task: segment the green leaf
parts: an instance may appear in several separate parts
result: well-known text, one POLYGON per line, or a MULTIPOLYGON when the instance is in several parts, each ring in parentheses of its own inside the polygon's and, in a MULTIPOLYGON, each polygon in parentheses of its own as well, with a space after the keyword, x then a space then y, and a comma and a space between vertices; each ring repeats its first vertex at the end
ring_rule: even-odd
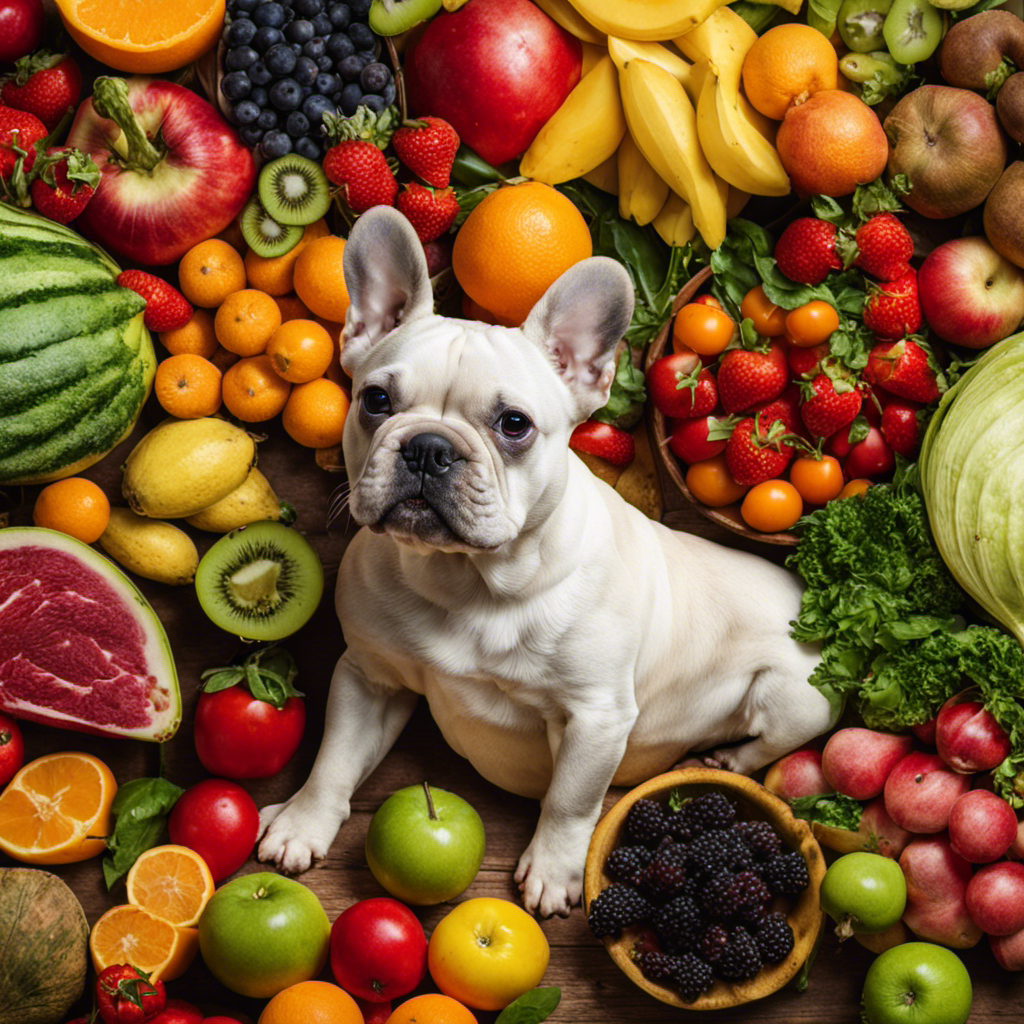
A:
POLYGON ((184 790, 165 779, 156 777, 130 780, 119 788, 112 805, 115 822, 113 832, 105 841, 111 856, 104 856, 102 867, 107 889, 111 889, 118 879, 126 874, 140 854, 158 844, 163 836, 167 815, 184 790))
POLYGON ((561 989, 556 986, 531 989, 519 997, 503 1009, 496 1019, 495 1024, 539 1024, 550 1016, 558 1006, 561 996, 561 989))
POLYGON ((628 430, 637 423, 642 416, 646 396, 645 377, 643 371, 633 365, 630 348, 626 347, 620 353, 611 387, 609 399, 605 406, 595 412, 591 418, 628 430))
POLYGON ((305 696, 293 685, 298 669, 289 651, 275 644, 260 647, 252 651, 242 660, 231 665, 205 670, 201 675, 200 690, 204 692, 215 692, 243 682, 255 698, 271 704, 279 710, 283 707, 288 698, 305 696))
POLYGON ((831 794, 813 795, 792 799, 789 803, 795 817, 830 827, 856 831, 859 825, 863 809, 862 805, 852 797, 837 793, 831 794))

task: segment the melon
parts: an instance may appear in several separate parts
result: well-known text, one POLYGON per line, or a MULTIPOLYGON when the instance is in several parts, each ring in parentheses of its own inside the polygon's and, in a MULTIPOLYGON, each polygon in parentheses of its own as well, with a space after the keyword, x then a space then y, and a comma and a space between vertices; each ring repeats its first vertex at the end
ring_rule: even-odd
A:
POLYGON ((0 949, 2 953, 0 972, 0 1024, 52 1024, 63 1019, 84 991, 88 960, 88 925, 82 906, 68 885, 51 872, 30 868, 0 868, 0 949))
POLYGON ((97 462, 131 432, 150 390, 157 365, 151 337, 143 322, 144 298, 116 283, 120 267, 105 253, 70 228, 18 207, 0 202, 0 485, 44 482, 70 476, 97 462))
POLYGON ((0 709, 16 717, 95 734, 164 742, 173 735, 181 721, 181 698, 175 663, 166 632, 148 600, 113 562, 86 544, 61 533, 35 527, 12 527, 0 530, 0 709))

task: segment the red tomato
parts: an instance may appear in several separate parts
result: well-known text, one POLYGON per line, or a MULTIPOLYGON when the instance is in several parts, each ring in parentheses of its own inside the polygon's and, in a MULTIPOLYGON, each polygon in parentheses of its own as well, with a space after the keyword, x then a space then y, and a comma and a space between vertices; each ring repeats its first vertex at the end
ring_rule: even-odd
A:
POLYGON ((22 735, 16 721, 7 715, 0 713, 0 788, 6 785, 20 769, 24 763, 24 747, 22 735))
POLYGON ((188 789, 175 803, 168 820, 168 832, 171 843, 186 846, 200 855, 209 867, 216 882, 234 874, 247 860, 259 835, 259 812, 251 796, 237 783, 219 779, 207 779, 188 789))
POLYGON ((706 305, 718 309, 722 309, 721 302, 710 293, 705 293, 695 297, 692 301, 697 304, 706 305))
POLYGON ((708 441, 709 416, 680 420, 670 424, 671 432, 667 445, 674 455, 689 465, 712 458, 725 450, 727 439, 708 441))
POLYGON ((427 967, 427 940, 422 926, 415 914, 399 901, 386 897, 378 897, 358 901, 347 908, 332 924, 330 942, 330 965, 337 983, 356 998, 377 1002, 400 998, 415 989, 425 975, 427 967))
POLYGON ((131 964, 122 963, 108 966, 99 973, 95 983, 94 993, 96 1008, 104 1024, 138 1024, 156 1015, 165 1007, 167 999, 164 982, 154 979, 131 964))
MULTIPOLYGON (((205 1019, 203 1013, 194 1005, 184 1000, 178 999, 168 999, 165 1008, 155 1016, 146 1019, 145 1024, 203 1024, 205 1019)), ((237 1020, 234 1024, 238 1024, 237 1020)))
POLYGON ((657 409, 666 417, 680 419, 705 415, 713 410, 717 404, 717 388, 715 380, 710 371, 703 369, 697 354, 686 352, 664 356, 656 360, 647 371, 646 380, 651 400, 657 409))
POLYGON ((854 443, 843 461, 843 467, 846 477, 850 479, 865 477, 874 479, 892 472, 895 467, 895 458, 892 450, 877 427, 871 426, 865 439, 854 443))
POLYGON ((210 774, 232 779, 254 779, 272 776, 279 772, 293 756, 302 739, 305 722, 305 705, 301 697, 289 697, 280 710, 271 703, 255 698, 245 685, 240 683, 222 690, 201 693, 196 707, 193 732, 196 751, 200 761, 210 774))
POLYGON ((41 0, 0 0, 0 62, 13 62, 39 48, 44 34, 45 26, 45 13, 41 0))

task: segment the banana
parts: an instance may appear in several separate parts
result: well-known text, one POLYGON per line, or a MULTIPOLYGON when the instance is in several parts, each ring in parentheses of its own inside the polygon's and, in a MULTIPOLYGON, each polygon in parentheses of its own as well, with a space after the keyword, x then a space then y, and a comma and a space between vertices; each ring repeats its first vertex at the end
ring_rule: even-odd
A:
POLYGON ((584 42, 581 42, 582 53, 581 78, 585 77, 608 52, 606 46, 584 42))
POLYGON ((604 34, 593 26, 586 18, 582 16, 568 0, 535 0, 536 6, 546 13, 551 19, 572 35, 584 42, 596 44, 604 44, 604 34))
POLYGON ((693 63, 706 58, 720 77, 729 77, 735 73, 738 83, 742 70, 742 64, 747 52, 758 37, 756 32, 743 18, 727 7, 720 7, 697 26, 673 39, 674 44, 693 63))
POLYGON ((662 209, 652 221, 652 225, 664 242, 670 246, 682 246, 690 242, 696 233, 692 212, 684 199, 675 192, 670 191, 662 209))
POLYGON ((576 86, 555 113, 544 125, 521 159, 519 172, 524 176, 553 185, 584 175, 614 155, 626 132, 626 123, 619 91, 617 70, 607 53, 576 86))
POLYGON ((613 155, 592 170, 581 176, 586 181, 603 191, 617 196, 618 192, 617 153, 613 155))
POLYGON ((629 59, 638 58, 650 61, 664 68, 686 86, 691 76, 691 63, 660 43, 631 40, 609 35, 607 39, 607 49, 617 68, 621 69, 629 59))
POLYGON ((724 240, 726 227, 725 203, 727 192, 718 182, 701 149, 695 110, 681 83, 667 71, 650 61, 634 58, 626 63, 619 73, 620 90, 627 123, 631 134, 646 159, 669 186, 689 203, 697 229, 708 246, 716 250, 724 240))
POLYGON ((573 7, 591 25, 602 33, 628 39, 647 41, 663 41, 682 34, 705 20, 713 12, 724 5, 724 0, 626 0, 570 0, 573 7))
POLYGON ((617 150, 617 168, 619 187, 619 214, 626 219, 632 218, 639 226, 650 223, 663 206, 670 188, 644 157, 628 131, 617 150))

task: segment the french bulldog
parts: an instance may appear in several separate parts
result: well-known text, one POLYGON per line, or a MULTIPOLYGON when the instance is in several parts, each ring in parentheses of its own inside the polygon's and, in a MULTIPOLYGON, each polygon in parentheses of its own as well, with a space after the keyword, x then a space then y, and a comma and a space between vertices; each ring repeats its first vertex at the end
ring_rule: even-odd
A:
POLYGON ((335 603, 346 647, 333 673, 321 746, 308 780, 288 801, 263 809, 258 857, 296 874, 324 856, 350 810, 350 798, 388 752, 423 695, 446 741, 490 782, 511 792, 540 800, 539 824, 514 873, 526 909, 541 916, 567 915, 580 898, 587 847, 609 785, 634 785, 670 768, 690 751, 711 749, 726 768, 747 774, 828 730, 831 706, 808 681, 820 651, 790 638, 789 622, 798 615, 802 589, 791 573, 763 558, 668 528, 644 515, 593 474, 567 445, 573 428, 608 400, 617 347, 631 319, 634 299, 629 275, 614 259, 594 256, 574 265, 553 283, 519 329, 437 315, 421 243, 404 217, 391 207, 376 207, 356 220, 343 256, 349 299, 341 363, 353 379, 353 405, 344 427, 343 453, 350 484, 350 514, 360 527, 343 554, 335 603))

